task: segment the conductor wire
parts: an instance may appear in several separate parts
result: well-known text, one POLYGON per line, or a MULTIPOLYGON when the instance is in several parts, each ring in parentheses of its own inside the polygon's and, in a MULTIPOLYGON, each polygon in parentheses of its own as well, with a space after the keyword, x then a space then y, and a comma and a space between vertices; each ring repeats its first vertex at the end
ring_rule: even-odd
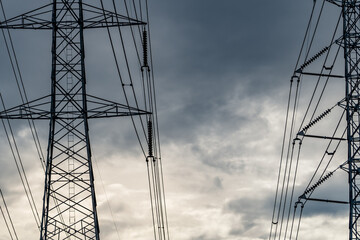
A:
MULTIPOLYGON (((275 220, 276 205, 277 206, 279 190, 281 174, 282 167, 283 163, 286 137, 287 133, 287 129, 290 111, 290 105, 292 93, 293 79, 290 82, 290 86, 288 98, 287 108, 286 112, 285 123, 282 141, 282 146, 281 151, 280 162, 277 181, 275 197, 273 208, 272 219, 271 228, 270 226, 269 240, 271 240, 273 231, 273 224, 277 225, 279 219, 275 220)), ((306 39, 309 33, 310 27, 314 14, 315 6, 316 6, 315 2, 314 2, 309 20, 306 29, 304 38, 302 42, 301 49, 299 54, 294 68, 294 72, 295 72, 299 64, 303 49, 305 45, 306 39)), ((276 232, 277 227, 276 226, 275 232, 275 236, 276 236, 276 232)))
MULTIPOLYGON (((295 187, 295 184, 297 176, 298 169, 300 156, 301 148, 302 144, 301 140, 297 140, 299 141, 299 145, 296 160, 296 165, 294 173, 293 181, 291 189, 291 197, 290 197, 288 213, 286 225, 284 237, 285 240, 287 236, 287 232, 290 218, 291 212, 291 210, 293 199, 295 187)), ((290 235, 291 237, 292 233, 290 230, 290 235)), ((294 141, 296 141, 295 139, 294 141)))
MULTIPOLYGON (((14 234, 15 239, 18 240, 18 238, 13 222, 8 209, 3 193, 0 187, 0 194, 8 217, 11 228, 14 234)), ((10 235, 11 239, 13 239, 13 234, 12 234, 4 213, 0 205, 0 209, 2 214, 7 227, 8 231, 10 235)))
MULTIPOLYGON (((145 158, 146 156, 146 154, 143 146, 138 132, 136 126, 135 122, 130 110, 130 105, 129 100, 124 87, 124 82, 121 74, 117 56, 116 55, 115 49, 112 37, 110 31, 109 27, 108 22, 106 22, 106 26, 109 39, 113 55, 116 66, 117 71, 122 87, 125 99, 128 107, 129 107, 129 111, 132 123, 134 127, 137 138, 142 152, 145 158)), ((105 18, 105 12, 103 0, 100 0, 100 1, 104 16, 105 18)))
POLYGON ((161 153, 160 140, 159 125, 157 107, 156 92, 154 80, 155 79, 154 75, 152 47, 151 38, 151 26, 149 18, 149 11, 148 0, 145 0, 146 6, 146 16, 148 24, 147 26, 148 30, 149 46, 150 64, 152 71, 151 70, 151 75, 153 90, 152 88, 154 98, 153 102, 154 106, 154 115, 156 136, 154 145, 157 146, 156 149, 156 154, 159 156, 157 160, 159 166, 160 176, 162 194, 162 201, 164 205, 163 209, 164 211, 166 227, 167 235, 168 239, 170 240, 170 235, 168 223, 167 209, 166 204, 165 187, 164 183, 163 170, 161 153))
MULTIPOLYGON (((20 155, 14 136, 13 131, 8 118, 7 121, 9 129, 9 133, 6 127, 5 123, 3 119, 1 119, 5 132, 15 163, 25 192, 31 209, 38 228, 40 229, 40 219, 31 190, 20 155)), ((6 109, 6 108, 2 97, 0 93, 0 98, 3 108, 6 109)))

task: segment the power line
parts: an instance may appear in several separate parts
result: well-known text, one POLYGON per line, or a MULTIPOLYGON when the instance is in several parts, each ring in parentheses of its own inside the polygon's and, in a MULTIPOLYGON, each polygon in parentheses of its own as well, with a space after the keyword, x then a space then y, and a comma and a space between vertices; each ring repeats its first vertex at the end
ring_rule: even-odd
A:
MULTIPOLYGON (((360 153, 357 141, 359 132, 358 121, 358 95, 359 89, 358 72, 358 62, 359 56, 357 44, 358 40, 357 34, 360 10, 346 1, 342 2, 342 11, 339 16, 331 36, 329 45, 310 58, 309 57, 310 52, 313 48, 315 37, 318 31, 324 10, 325 2, 335 2, 323 0, 318 13, 314 29, 310 35, 310 26, 314 16, 316 1, 314 1, 310 19, 296 64, 294 76, 300 83, 299 93, 293 97, 289 97, 283 140, 279 171, 269 239, 292 239, 295 235, 298 239, 303 210, 308 200, 315 200, 311 196, 316 189, 339 169, 347 171, 349 175, 350 231, 350 239, 357 234, 356 223, 358 219, 359 208, 355 203, 359 195, 359 191, 354 179, 359 173, 353 170, 358 168, 357 160, 360 153), (291 210, 295 188, 295 183, 298 173, 299 158, 303 141, 310 137, 329 139, 324 152, 303 194, 299 197, 292 214, 291 210), (329 80, 334 77, 346 79, 346 97, 315 118, 316 114, 319 109, 320 104, 324 102, 324 96, 329 84, 329 80), (300 123, 298 132, 293 140, 293 127, 297 118, 293 117, 298 112, 302 82, 303 75, 318 76, 314 89, 310 95, 310 100, 305 107, 305 113, 300 123), (307 131, 337 107, 344 108, 338 121, 333 121, 336 125, 330 136, 320 136, 307 134, 307 131), (348 161, 329 172, 329 168, 340 145, 344 140, 348 140, 348 161), (341 47, 344 48, 345 58, 345 76, 333 75, 334 66, 337 62, 341 47), (326 55, 322 63, 320 73, 304 72, 302 71, 324 54, 326 55), (292 140, 300 143, 297 153, 295 169, 292 169, 293 157, 295 153, 294 146, 290 149, 290 144, 292 140), (337 135, 346 114, 347 125, 340 137, 337 135), (342 16, 343 18, 343 32, 340 38, 336 39, 342 16), (289 122, 289 104, 293 101, 292 118, 289 122), (283 160, 284 150, 287 142, 287 156, 283 160), (299 68, 300 58, 304 55, 304 62, 299 68), (308 114, 310 119, 308 124, 303 127, 308 114), (309 37, 309 46, 305 49, 305 41, 309 37), (310 187, 317 175, 320 175, 317 181, 310 187), (333 50, 334 43, 338 45, 337 49, 333 50), (285 229, 281 226, 286 221, 285 229), (290 126, 290 130, 287 136, 288 126, 290 126), (284 214, 287 209, 286 220, 284 214), (325 161, 326 155, 330 158, 325 161), (302 206, 299 213, 299 206, 302 206), (326 80, 322 81, 325 76, 326 80), (292 182, 290 187, 291 176, 292 182)), ((340 203, 346 203, 343 201, 334 201, 329 202, 340 203)), ((293 93, 290 86, 289 96, 293 93)))
MULTIPOLYGON (((7 126, 6 128, 5 122, 3 118, 1 118, 2 124, 9 144, 19 176, 29 203, 32 212, 38 228, 40 228, 40 219, 33 196, 28 180, 19 151, 14 135, 9 119, 7 119, 7 126)), ((6 109, 3 99, 1 94, 0 95, 0 99, 4 110, 5 109, 6 109)))
MULTIPOLYGON (((1 29, 5 44, 14 75, 17 85, 18 90, 21 98, 22 103, 24 104, 29 101, 27 95, 23 79, 20 69, 19 64, 16 53, 11 34, 9 30, 10 29, 6 29, 7 35, 10 43, 9 47, 8 41, 5 35, 5 30, 1 29)), ((45 170, 45 161, 38 134, 34 121, 30 119, 28 119, 28 124, 32 135, 42 168, 45 170)), ((1 10, 2 8, 2 13, 4 17, 4 21, 6 22, 7 20, 2 0, 0 0, 1 10)))
POLYGON ((14 239, 18 240, 18 238, 13 222, 7 206, 4 196, 0 187, 0 193, 3 204, 5 208, 5 213, 3 210, 0 204, 0 210, 1 212, 6 225, 7 229, 12 240, 14 239))
MULTIPOLYGON (((85 83, 83 29, 102 27, 107 29, 109 40, 126 103, 120 107, 128 112, 118 113, 118 105, 116 105, 116 116, 130 116, 140 146, 145 158, 145 144, 150 149, 155 148, 154 155, 149 151, 149 157, 152 157, 150 177, 151 199, 154 203, 152 211, 156 212, 157 226, 159 240, 166 239, 165 220, 166 219, 167 236, 169 236, 166 216, 164 189, 159 142, 157 116, 153 115, 156 110, 154 83, 154 76, 145 60, 143 65, 148 68, 143 80, 144 104, 148 111, 141 110, 132 75, 133 71, 130 67, 122 31, 119 26, 130 26, 132 36, 138 60, 141 66, 140 56, 132 25, 138 25, 140 41, 143 45, 144 59, 147 44, 145 27, 142 35, 140 25, 146 24, 137 19, 138 13, 133 0, 136 19, 131 19, 129 10, 126 1, 124 1, 128 17, 119 15, 114 1, 112 1, 114 11, 105 10, 103 0, 100 1, 101 8, 94 7, 79 0, 58 2, 54 1, 42 8, 36 9, 24 15, 12 19, 10 24, 5 20, 2 24, 2 29, 17 28, 44 29, 52 29, 53 33, 52 58, 52 91, 50 97, 51 110, 40 116, 43 119, 50 119, 50 124, 44 195, 43 212, 41 223, 41 238, 51 237, 51 233, 61 238, 65 233, 66 237, 75 236, 83 236, 99 238, 99 229, 97 220, 96 203, 93 182, 93 175, 91 161, 91 151, 88 133, 89 129, 87 120, 91 118, 88 114, 87 97, 103 102, 88 101, 94 104, 103 104, 106 100, 91 96, 86 94, 85 83), (62 219, 62 214, 69 208, 69 212, 83 206, 75 201, 75 196, 91 190, 91 198, 93 209, 87 213, 88 207, 83 208, 79 213, 84 217, 86 224, 94 224, 95 231, 90 233, 88 225, 80 231, 77 230, 78 221, 72 225, 66 225, 62 219), (119 34, 127 75, 120 72, 119 60, 115 48, 110 28, 116 26, 119 34), (57 191, 67 186, 71 187, 72 181, 82 188, 79 193, 67 196, 57 191), (79 162, 80 166, 67 171, 61 167, 62 162, 75 158, 79 162), (71 73, 77 82, 70 90, 60 84, 61 79, 66 78, 71 73), (89 12, 98 16, 90 19, 101 19, 97 22, 92 21, 88 26, 82 12, 89 12), (155 132, 153 137, 153 130, 147 132, 144 125, 148 122, 155 122, 155 132), (77 55, 72 58, 64 55, 68 47, 74 50, 77 55), (63 143, 66 136, 72 135, 77 140, 71 140, 72 145, 63 143), (52 13, 52 20, 43 20, 39 15, 52 13), (76 171, 86 165, 89 171, 82 172, 77 175, 76 171), (139 130, 134 115, 138 115, 142 130, 139 130), (48 231, 48 226, 56 226, 54 232, 48 231), (84 132, 77 128, 82 125, 86 128, 84 132), (63 22, 62 15, 71 17, 63 22), (89 173, 89 180, 84 180, 84 175, 89 173), (129 106, 131 101, 135 102, 136 107, 129 106), (131 93, 128 93, 127 86, 131 86, 131 93), (50 11, 42 10, 46 7, 51 7, 50 11), (34 17, 34 22, 28 23, 26 22, 34 17), (86 160, 86 155, 88 160, 85 164, 81 161, 86 160), (65 113, 68 118, 61 118, 65 113), (82 93, 81 101, 77 100, 82 93), (57 214, 53 211, 60 208, 57 214), (77 111, 81 114, 77 119, 77 111), (83 157, 82 150, 87 153, 83 157), (53 206, 50 199, 54 200, 53 206), (73 106, 69 109, 69 105, 73 106)), ((38 106, 36 101, 28 102, 22 79, 13 46, 11 52, 8 46, 8 52, 16 79, 20 76, 17 82, 19 91, 24 103, 16 108, 20 110, 24 107, 30 110, 28 114, 12 115, 11 109, 8 113, 5 107, 1 117, 4 125, 3 119, 20 118, 31 120, 40 117, 31 104, 38 106), (15 56, 15 62, 11 58, 15 56)), ((107 116, 107 110, 103 111, 100 106, 94 114, 96 118, 103 117, 96 114, 107 116)), ((36 132, 32 135, 36 144, 38 139, 33 121, 30 126, 36 132)), ((141 0, 139 0, 140 14, 142 20, 144 14, 141 0)), ((15 142, 13 153, 20 156, 15 142)), ((108 101, 104 107, 113 106, 113 102, 108 101)), ((146 1, 146 19, 149 20, 146 1)), ((39 156, 42 148, 37 148, 39 156)), ((13 44, 9 33, 10 43, 13 44)), ((6 132, 9 140, 10 135, 6 132)), ((47 97, 38 99, 43 100, 47 97)))

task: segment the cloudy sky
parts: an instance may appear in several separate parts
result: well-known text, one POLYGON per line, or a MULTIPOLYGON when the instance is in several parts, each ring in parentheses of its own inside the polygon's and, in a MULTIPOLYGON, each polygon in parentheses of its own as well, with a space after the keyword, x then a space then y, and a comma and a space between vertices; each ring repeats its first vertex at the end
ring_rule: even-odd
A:
MULTIPOLYGON (((170 1, 149 1, 154 68, 156 82, 161 143, 169 225, 171 239, 184 240, 236 240, 268 239, 281 149, 281 144, 289 84, 314 0, 254 0, 250 1, 228 0, 192 0, 170 1)), ((136 143, 135 135, 128 122, 122 119, 90 122, 92 145, 96 166, 95 173, 99 215, 102 239, 150 239, 152 235, 145 162, 136 143)), ((50 84, 46 80, 50 74, 50 34, 43 32, 12 33, 30 100, 47 94, 50 84)), ((3 131, 1 131, 0 186, 4 193, 19 239, 37 239, 39 234, 30 212, 3 131)), ((334 210, 330 205, 312 205, 305 214, 300 235, 305 239, 318 239, 326 233, 334 239, 344 238, 347 234, 346 208, 334 210)), ((14 129, 38 209, 42 207, 43 176, 28 129, 22 122, 14 122, 14 129)), ((99 72, 106 71, 113 66, 105 61, 99 60, 98 56, 110 54, 105 32, 101 32, 104 42, 93 36, 95 32, 89 33, 86 42, 89 91, 101 93, 114 91, 109 84, 99 84, 99 72)), ((1 92, 8 107, 20 104, 3 42, 0 49, 1 92)), ((8 17, 19 14, 50 1, 3 0, 8 17)), ((39 123, 39 129, 44 149, 46 149, 47 124, 39 123)), ((300 173, 300 185, 305 186, 312 170, 307 169, 300 173)), ((0 240, 10 239, 1 218, 0 223, 0 240)), ((332 7, 329 12, 336 12, 332 7)))

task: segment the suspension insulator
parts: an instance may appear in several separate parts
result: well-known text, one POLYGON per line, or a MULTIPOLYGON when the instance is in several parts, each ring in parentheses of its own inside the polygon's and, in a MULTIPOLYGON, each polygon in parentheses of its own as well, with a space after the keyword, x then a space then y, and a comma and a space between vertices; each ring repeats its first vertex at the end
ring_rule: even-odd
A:
POLYGON ((301 130, 301 133, 305 134, 306 131, 316 123, 319 121, 331 112, 332 109, 328 109, 319 116, 313 120, 301 130))
POLYGON ((313 191, 320 185, 327 180, 332 176, 334 172, 329 172, 328 174, 323 177, 324 178, 319 179, 319 181, 313 185, 304 192, 304 194, 307 194, 313 191))
POLYGON ((143 31, 143 67, 148 67, 148 47, 147 36, 147 32, 145 28, 143 31))
POLYGON ((329 47, 326 47, 320 51, 311 58, 308 60, 303 64, 302 64, 298 70, 296 70, 296 72, 300 73, 309 65, 317 59, 322 55, 329 50, 329 47))
POLYGON ((153 155, 153 133, 152 122, 150 119, 148 122, 148 153, 151 158, 153 155))

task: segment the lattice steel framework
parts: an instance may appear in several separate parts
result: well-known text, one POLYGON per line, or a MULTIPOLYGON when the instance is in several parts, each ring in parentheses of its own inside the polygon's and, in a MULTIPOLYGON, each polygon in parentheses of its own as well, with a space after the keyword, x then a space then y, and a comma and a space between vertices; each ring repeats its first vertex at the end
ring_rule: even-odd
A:
POLYGON ((360 90, 359 86, 360 82, 360 69, 359 65, 360 61, 360 1, 356 0, 342 0, 343 20, 343 41, 345 60, 346 97, 347 130, 348 148, 348 163, 349 191, 349 201, 350 205, 349 222, 349 239, 360 239, 360 235, 358 231, 360 212, 360 188, 359 184, 360 178, 360 115, 359 111, 360 95, 360 90))
POLYGON ((17 29, 47 29, 52 30, 52 60, 51 83, 51 94, 19 106, 0 112, 0 118, 15 119, 50 119, 50 127, 47 153, 46 172, 40 240, 79 239, 99 239, 99 230, 91 155, 88 120, 92 118, 114 117, 145 114, 150 114, 148 112, 86 94, 86 81, 84 56, 84 30, 90 28, 114 27, 144 24, 143 22, 89 5, 80 0, 54 0, 53 3, 13 18, 1 23, 0 28, 17 29))

